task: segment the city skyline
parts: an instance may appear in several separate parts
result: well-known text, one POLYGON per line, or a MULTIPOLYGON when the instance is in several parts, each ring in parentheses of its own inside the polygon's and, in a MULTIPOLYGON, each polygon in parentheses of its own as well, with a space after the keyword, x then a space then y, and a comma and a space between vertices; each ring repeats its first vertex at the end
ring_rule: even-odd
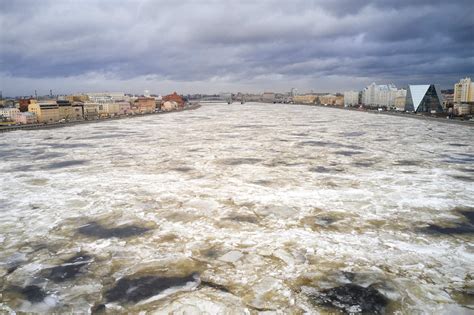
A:
POLYGON ((462 77, 474 77, 474 65, 472 33, 473 23, 470 14, 471 1, 353 1, 342 0, 338 1, 299 1, 288 3, 281 1, 264 1, 257 4, 244 1, 188 1, 177 3, 166 1, 77 2, 67 1, 19 1, 3 3, 0 19, 2 25, 1 48, 0 88, 4 95, 32 95, 36 89, 39 94, 48 94, 51 88, 58 94, 92 91, 124 91, 141 94, 146 88, 153 93, 166 94, 176 90, 183 94, 192 93, 287 91, 296 86, 300 91, 339 92, 353 89, 360 90, 372 82, 395 84, 399 87, 434 82, 444 89, 450 89, 462 77))

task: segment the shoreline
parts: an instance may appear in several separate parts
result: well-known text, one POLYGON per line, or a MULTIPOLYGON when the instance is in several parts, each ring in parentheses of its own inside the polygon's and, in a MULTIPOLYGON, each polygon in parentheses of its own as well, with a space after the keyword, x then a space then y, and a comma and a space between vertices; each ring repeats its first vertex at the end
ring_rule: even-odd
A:
POLYGON ((354 108, 350 108, 333 106, 328 106, 312 104, 299 104, 297 103, 293 104, 271 103, 259 102, 255 102, 255 103, 275 105, 298 105, 312 107, 318 107, 339 110, 344 110, 358 112, 362 112, 370 114, 394 116, 402 118, 408 118, 421 120, 428 121, 432 121, 449 124, 454 124, 467 126, 474 127, 474 121, 463 120, 455 119, 451 119, 421 115, 398 112, 382 111, 381 112, 373 110, 359 110, 354 108))
POLYGON ((49 129, 56 128, 69 127, 82 124, 94 123, 98 123, 108 121, 124 119, 128 119, 153 115, 160 115, 181 112, 189 110, 194 110, 199 108, 202 106, 199 104, 193 104, 180 110, 168 111, 163 111, 151 113, 132 115, 127 115, 108 118, 104 119, 90 120, 85 120, 73 121, 65 123, 41 124, 21 125, 17 125, 4 127, 0 127, 0 133, 21 130, 49 129))

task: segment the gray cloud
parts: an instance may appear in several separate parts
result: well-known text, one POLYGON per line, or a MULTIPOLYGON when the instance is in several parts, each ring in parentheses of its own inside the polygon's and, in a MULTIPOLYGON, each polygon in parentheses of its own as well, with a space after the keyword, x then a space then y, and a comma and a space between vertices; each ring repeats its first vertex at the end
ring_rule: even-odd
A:
POLYGON ((54 88, 68 92, 75 86, 76 91, 88 88, 135 89, 134 80, 159 93, 164 86, 191 92, 202 90, 213 91, 223 88, 232 90, 247 89, 255 91, 266 89, 288 89, 295 86, 305 89, 335 91, 350 88, 359 88, 373 80, 395 83, 399 85, 432 81, 448 88, 461 77, 474 74, 474 21, 470 15, 474 8, 473 1, 402 0, 392 1, 385 0, 371 1, 358 0, 230 1, 207 0, 199 1, 68 1, 0 0, 0 59, 1 87, 14 93, 27 94, 41 81, 57 84, 54 88))

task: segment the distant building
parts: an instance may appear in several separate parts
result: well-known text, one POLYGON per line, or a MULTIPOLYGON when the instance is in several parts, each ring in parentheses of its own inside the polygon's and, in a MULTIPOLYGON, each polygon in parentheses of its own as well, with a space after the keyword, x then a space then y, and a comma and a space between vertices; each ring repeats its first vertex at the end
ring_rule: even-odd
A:
POLYGON ((407 91, 405 109, 407 111, 419 113, 435 113, 443 112, 443 99, 439 89, 435 85, 410 85, 407 91))
POLYGON ((359 97, 360 93, 357 91, 347 91, 345 92, 344 93, 344 106, 347 107, 355 106, 359 104, 359 97))
POLYGON ((19 112, 15 117, 15 122, 21 124, 32 124, 37 123, 37 119, 36 115, 32 112, 19 112))
POLYGON ((127 97, 124 92, 100 92, 98 93, 87 93, 86 95, 88 96, 89 100, 95 103, 107 103, 126 100, 128 98, 127 97))
POLYGON ((39 123, 57 123, 60 119, 59 111, 59 107, 56 100, 45 100, 43 101, 31 100, 27 110, 35 114, 39 123))
POLYGON ((185 103, 184 99, 175 92, 173 94, 167 95, 163 97, 162 98, 162 103, 169 101, 171 102, 175 102, 177 103, 179 108, 184 108, 185 104, 185 103))
POLYGON ((99 119, 99 105, 101 104, 90 102, 85 102, 83 105, 83 115, 85 120, 95 120, 99 119))
POLYGON ((165 101, 165 102, 161 104, 161 110, 164 111, 168 112, 169 111, 177 110, 179 107, 178 103, 177 103, 173 101, 165 101))
POLYGON ((275 102, 275 93, 271 92, 264 92, 261 97, 261 100, 264 102, 272 103, 275 102))
POLYGON ((338 106, 343 106, 344 104, 344 98, 342 95, 326 94, 328 95, 323 95, 319 96, 319 103, 323 105, 338 106))
POLYGON ((81 94, 83 95, 70 95, 65 98, 71 102, 71 103, 76 102, 85 102, 90 101, 89 97, 87 95, 81 94))
POLYGON ((317 95, 313 94, 306 94, 304 95, 294 95, 293 98, 293 102, 297 104, 315 104, 318 97, 317 95))
POLYGON ((68 121, 76 120, 76 117, 74 109, 72 106, 72 103, 67 100, 56 100, 57 103, 59 111, 59 117, 60 119, 64 119, 68 121))
POLYGON ((471 80, 471 78, 466 77, 465 79, 461 79, 460 82, 456 83, 454 87, 454 94, 453 101, 455 104, 458 103, 467 103, 474 102, 474 84, 471 80))
POLYGON ((131 106, 129 102, 119 102, 115 103, 118 104, 119 108, 119 115, 128 115, 132 113, 131 106))
POLYGON ((400 111, 404 111, 405 109, 406 100, 406 96, 399 96, 395 98, 395 101, 394 106, 396 110, 400 111))
POLYGON ((6 107, 8 108, 0 108, 0 116, 4 116, 2 117, 8 120, 13 121, 14 121, 16 116, 20 113, 20 110, 16 108, 10 107, 6 107))
POLYGON ((74 119, 72 119, 78 121, 84 119, 84 103, 82 102, 74 101, 73 103, 72 101, 72 106, 74 113, 74 119))
POLYGON ((140 113, 151 113, 155 111, 156 110, 156 106, 155 99, 150 97, 151 98, 144 97, 140 97, 135 100, 135 106, 140 113))
POLYGON ((100 117, 112 117, 116 116, 120 114, 120 104, 118 103, 100 103, 98 106, 98 112, 100 117))
POLYGON ((474 114, 474 103, 457 103, 455 104, 454 105, 454 114, 458 116, 461 116, 474 114))
POLYGON ((20 112, 28 112, 28 105, 29 105, 32 98, 28 98, 24 99, 19 99, 19 108, 20 112))
POLYGON ((381 107, 385 107, 390 108, 395 106, 395 99, 400 96, 405 97, 406 95, 406 90, 402 89, 398 89, 395 85, 391 84, 383 85, 377 85, 376 83, 372 83, 372 84, 365 88, 362 93, 362 103, 368 106, 381 107))

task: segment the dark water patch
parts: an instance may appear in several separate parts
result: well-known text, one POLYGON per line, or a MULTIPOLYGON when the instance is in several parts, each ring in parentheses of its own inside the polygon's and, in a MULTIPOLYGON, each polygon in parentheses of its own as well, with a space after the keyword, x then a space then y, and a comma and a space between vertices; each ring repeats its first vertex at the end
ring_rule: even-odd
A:
POLYGON ((470 154, 459 154, 456 156, 451 156, 445 155, 446 159, 442 162, 453 164, 470 164, 468 165, 474 164, 474 155, 470 154))
POLYGON ((13 263, 15 264, 10 264, 7 269, 7 275, 8 275, 12 273, 19 268, 22 264, 20 263, 13 263))
POLYGON ((306 137, 310 134, 308 133, 294 133, 290 135, 292 135, 293 136, 302 137, 306 137))
POLYGON ((48 144, 48 146, 53 148, 68 149, 79 148, 83 148, 92 147, 92 145, 91 144, 83 143, 51 143, 53 144, 48 144))
POLYGON ((87 164, 90 161, 86 160, 70 160, 66 161, 54 162, 49 164, 44 167, 46 169, 56 169, 65 168, 73 166, 78 166, 87 164))
POLYGON ((463 181, 468 182, 474 182, 474 177, 470 176, 456 175, 450 175, 452 178, 463 181))
POLYGON ((123 278, 118 281, 113 288, 109 289, 105 294, 105 297, 108 302, 129 302, 136 303, 140 301, 157 295, 168 289, 174 288, 178 289, 183 287, 190 283, 199 284, 199 278, 197 274, 192 274, 182 277, 170 277, 150 276, 146 276, 138 278, 123 278))
POLYGON ((341 134, 345 137, 358 137, 362 136, 366 134, 367 133, 359 131, 356 131, 352 132, 346 132, 341 134))
POLYGON ((201 281, 201 283, 200 285, 205 287, 209 287, 216 290, 226 293, 230 293, 230 290, 223 285, 222 285, 207 281, 201 281))
POLYGON ((33 160, 45 160, 62 157, 66 155, 65 153, 53 152, 49 152, 51 153, 48 153, 36 155, 32 156, 33 160))
POLYGON ((330 168, 321 166, 317 166, 309 169, 310 172, 321 173, 339 173, 344 172, 344 170, 339 168, 330 168))
POLYGON ((372 141, 379 142, 384 142, 391 141, 389 139, 381 138, 377 138, 372 141))
POLYGON ((308 227, 312 230, 314 231, 318 231, 322 229, 330 228, 332 229, 331 225, 342 219, 336 215, 333 216, 329 215, 319 215, 317 216, 309 216, 302 218, 300 222, 303 226, 308 227))
POLYGON ((352 156, 356 155, 363 154, 363 152, 357 151, 350 151, 342 150, 334 152, 334 153, 338 155, 348 156, 352 156))
POLYGON ((228 220, 239 222, 242 222, 256 224, 258 223, 258 218, 254 216, 248 215, 241 215, 235 214, 237 215, 232 215, 223 219, 228 220))
POLYGON ((283 160, 275 160, 273 161, 264 163, 265 166, 272 167, 276 167, 280 166, 291 167, 295 166, 302 165, 302 163, 290 163, 283 160))
POLYGON ((42 303, 47 296, 47 293, 41 288, 35 285, 28 285, 23 288, 21 287, 12 287, 11 286, 10 291, 20 294, 23 298, 32 303, 42 303))
POLYGON ((456 235, 474 234, 474 228, 472 225, 464 224, 456 224, 455 226, 449 227, 445 227, 434 224, 430 224, 427 228, 424 229, 425 232, 432 234, 456 235))
POLYGON ((331 123, 335 121, 332 120, 314 120, 316 121, 312 121, 310 122, 314 124, 321 123, 331 123))
POLYGON ((268 180, 255 180, 257 181, 253 181, 252 183, 257 185, 264 186, 270 186, 274 183, 272 181, 268 180))
POLYGON ((100 135, 92 136, 84 138, 82 138, 86 140, 99 139, 109 139, 118 138, 122 138, 128 136, 125 134, 110 134, 106 135, 100 135))
POLYGON ((35 166, 33 165, 22 165, 12 168, 12 171, 17 172, 24 172, 31 171, 35 169, 35 166))
POLYGON ((173 168, 170 170, 183 173, 187 173, 193 171, 193 169, 189 167, 175 167, 177 168, 173 168))
POLYGON ((343 145, 341 146, 348 149, 357 150, 363 150, 364 148, 360 146, 356 145, 343 145))
POLYGON ((252 125, 248 124, 250 125, 236 125, 232 127, 235 128, 249 128, 253 129, 258 128, 256 129, 271 127, 275 127, 275 125, 252 125))
POLYGON ((106 312, 106 305, 101 303, 102 304, 97 304, 92 307, 91 309, 91 313, 92 315, 99 314, 105 314, 106 312))
POLYGON ((327 307, 335 308, 345 313, 351 314, 354 313, 377 314, 383 314, 389 302, 389 300, 377 290, 370 286, 366 288, 355 284, 346 284, 333 288, 323 290, 309 296, 312 302, 317 305, 327 307))
POLYGON ((119 238, 127 238, 140 235, 150 230, 149 228, 139 226, 135 225, 124 225, 116 227, 108 228, 96 222, 89 222, 89 223, 79 228, 78 231, 81 234, 94 237, 103 239, 116 237, 119 238))
POLYGON ((395 162, 394 165, 399 166, 419 166, 423 163, 421 161, 415 160, 399 160, 395 162))
POLYGON ((456 235, 467 235, 474 234, 474 210, 470 209, 455 209, 454 211, 461 216, 459 221, 452 222, 448 222, 448 225, 431 224, 427 227, 421 230, 429 234, 456 235))
POLYGON ((254 158, 228 158, 226 159, 222 159, 218 162, 221 164, 234 166, 239 165, 244 165, 246 164, 251 165, 259 163, 263 161, 262 159, 254 158))
POLYGON ((47 295, 47 294, 44 290, 37 286, 33 285, 29 285, 22 289, 20 292, 27 300, 33 303, 37 303, 42 302, 47 295))
POLYGON ((447 145, 455 147, 465 147, 470 146, 466 144, 454 143, 450 143, 447 145))
POLYGON ((463 172, 470 173, 474 173, 474 169, 472 168, 458 168, 458 170, 463 172))
POLYGON ((375 164, 374 162, 366 161, 357 161, 359 162, 354 162, 353 165, 357 167, 369 168, 370 167, 374 166, 375 164))
POLYGON ((207 248, 209 249, 202 250, 201 253, 204 257, 216 259, 223 254, 222 253, 220 250, 219 250, 215 248, 207 248))
POLYGON ((84 271, 84 270, 93 260, 92 256, 82 253, 78 253, 78 254, 68 259, 58 266, 45 270, 45 277, 55 282, 62 282, 74 278, 79 274, 84 271))
POLYGON ((311 141, 305 141, 298 143, 302 146, 308 146, 325 147, 338 147, 340 146, 336 143, 325 141, 321 141, 313 140, 311 141))

